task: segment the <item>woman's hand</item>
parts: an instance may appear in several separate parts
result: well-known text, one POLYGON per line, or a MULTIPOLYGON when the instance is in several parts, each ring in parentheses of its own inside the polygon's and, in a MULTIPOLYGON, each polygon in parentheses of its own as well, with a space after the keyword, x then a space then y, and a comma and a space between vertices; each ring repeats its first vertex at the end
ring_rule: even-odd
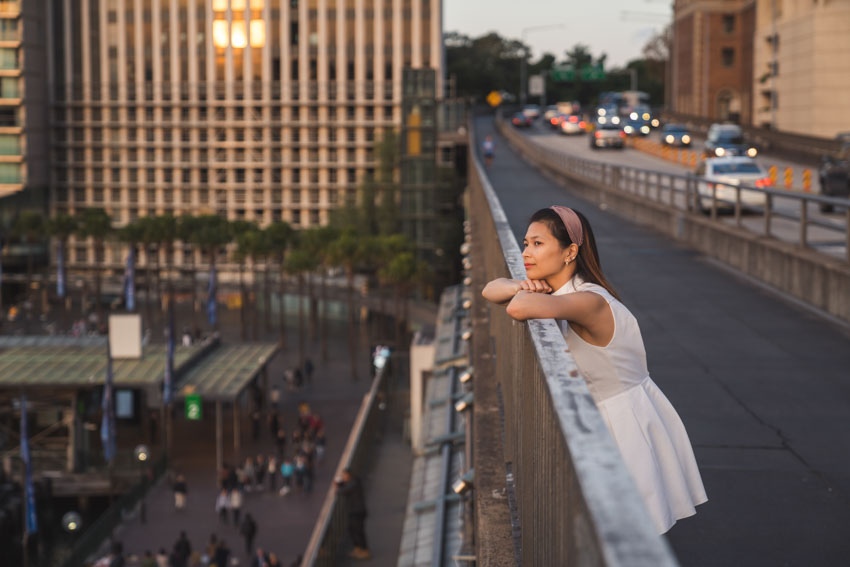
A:
POLYGON ((520 286, 522 290, 528 291, 536 293, 545 293, 547 294, 552 292, 552 289, 545 280, 537 280, 527 279, 520 282, 520 286))
POLYGON ((489 301, 499 304, 504 304, 511 300, 522 288, 520 280, 513 280, 505 278, 499 278, 489 282, 482 291, 482 296, 489 301))

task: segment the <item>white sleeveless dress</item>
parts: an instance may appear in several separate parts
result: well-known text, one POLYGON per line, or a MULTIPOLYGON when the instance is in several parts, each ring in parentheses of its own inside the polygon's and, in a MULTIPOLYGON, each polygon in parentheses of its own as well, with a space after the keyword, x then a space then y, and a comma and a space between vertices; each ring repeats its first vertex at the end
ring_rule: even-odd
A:
POLYGON ((617 445, 659 532, 666 533, 678 519, 696 514, 695 506, 706 502, 707 498, 690 441, 682 421, 673 406, 649 376, 644 345, 636 319, 626 307, 601 286, 583 281, 579 276, 575 276, 551 295, 562 295, 578 291, 598 293, 607 301, 614 316, 615 332, 609 344, 603 348, 589 344, 570 328, 566 320, 557 321, 595 402, 617 445))

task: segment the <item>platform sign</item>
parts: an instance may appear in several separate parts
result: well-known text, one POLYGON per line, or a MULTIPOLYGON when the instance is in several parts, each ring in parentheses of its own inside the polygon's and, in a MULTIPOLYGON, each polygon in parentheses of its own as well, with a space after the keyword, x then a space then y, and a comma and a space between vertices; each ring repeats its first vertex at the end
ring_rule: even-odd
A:
POLYGON ((502 98, 500 94, 496 91, 491 91, 486 98, 487 102, 492 107, 496 107, 502 102, 502 98))
POLYGON ((202 420, 202 404, 200 395, 196 394, 188 394, 185 398, 185 417, 189 420, 202 420))

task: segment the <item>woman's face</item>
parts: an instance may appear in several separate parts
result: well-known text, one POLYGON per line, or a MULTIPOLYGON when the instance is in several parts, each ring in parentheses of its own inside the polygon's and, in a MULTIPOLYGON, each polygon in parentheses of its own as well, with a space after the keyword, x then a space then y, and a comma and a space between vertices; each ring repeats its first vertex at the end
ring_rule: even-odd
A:
POLYGON ((570 249, 562 247, 546 225, 541 222, 534 222, 529 225, 523 243, 524 249, 522 255, 528 278, 536 280, 547 280, 569 269, 566 261, 569 256, 570 249))

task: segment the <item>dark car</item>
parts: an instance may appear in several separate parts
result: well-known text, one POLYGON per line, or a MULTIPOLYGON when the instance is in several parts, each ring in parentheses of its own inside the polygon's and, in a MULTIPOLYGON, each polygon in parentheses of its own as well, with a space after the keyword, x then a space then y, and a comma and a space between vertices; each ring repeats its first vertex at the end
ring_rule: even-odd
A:
POLYGON ((684 125, 678 124, 666 124, 662 130, 661 137, 662 144, 666 146, 690 146, 692 139, 688 130, 684 125))
MULTIPOLYGON (((833 197, 850 197, 850 132, 836 136, 843 143, 837 157, 829 156, 825 157, 819 169, 819 177, 822 195, 833 197)), ((822 203, 819 208, 823 212, 829 212, 833 211, 833 205, 822 203)))
POLYGON ((589 142, 592 149, 611 147, 619 149, 623 149, 625 144, 625 139, 626 135, 622 129, 617 125, 609 124, 600 124, 590 137, 589 142))
POLYGON ((513 115, 511 119, 511 123, 516 127, 521 128, 527 128, 532 125, 533 119, 525 114, 521 112, 513 115))
POLYGON ((754 145, 747 143, 739 126, 732 124, 713 124, 709 129, 703 151, 705 157, 718 157, 741 156, 756 158, 758 151, 754 145))

